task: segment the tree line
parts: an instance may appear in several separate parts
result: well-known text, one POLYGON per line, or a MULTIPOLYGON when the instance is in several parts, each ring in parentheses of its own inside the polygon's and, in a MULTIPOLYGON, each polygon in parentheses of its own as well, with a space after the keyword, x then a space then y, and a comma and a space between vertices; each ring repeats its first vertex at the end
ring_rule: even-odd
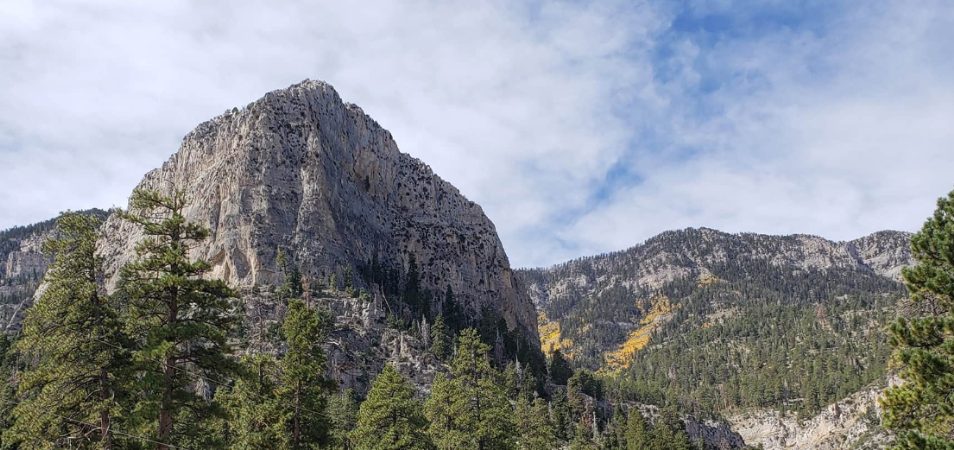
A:
MULTIPOLYGON (((518 361, 500 369, 483 335, 499 327, 498 319, 486 323, 484 333, 472 326, 457 331, 438 313, 428 331, 428 351, 446 363, 446 370, 437 375, 426 394, 388 364, 374 380, 365 400, 339 388, 326 377, 326 359, 322 345, 332 324, 330 315, 301 301, 301 274, 283 262, 286 279, 277 290, 288 305, 278 332, 281 350, 273 354, 244 351, 234 346, 241 308, 239 295, 222 281, 208 278, 209 263, 191 258, 189 251, 209 235, 207 229, 184 219, 185 196, 136 190, 128 211, 117 214, 143 231, 134 259, 121 269, 115 290, 107 295, 103 259, 97 252, 102 220, 93 214, 64 213, 43 249, 54 257, 38 299, 26 314, 20 336, 0 340, 0 449, 172 449, 195 448, 283 449, 343 448, 348 449, 548 449, 567 445, 573 448, 691 448, 680 421, 672 412, 651 425, 635 407, 606 414, 602 381, 589 371, 574 371, 560 354, 553 356, 541 373, 518 361)), ((454 301, 450 290, 444 300, 454 301)))

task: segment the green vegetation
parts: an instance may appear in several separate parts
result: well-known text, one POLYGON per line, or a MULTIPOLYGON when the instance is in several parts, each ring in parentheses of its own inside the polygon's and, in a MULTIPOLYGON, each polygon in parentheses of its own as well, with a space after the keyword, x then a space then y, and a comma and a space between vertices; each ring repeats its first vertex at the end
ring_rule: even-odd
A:
POLYGON ((742 407, 765 407, 808 415, 871 384, 883 382, 887 373, 885 361, 891 349, 882 330, 895 316, 896 307, 906 292, 902 284, 864 267, 844 263, 820 269, 789 263, 769 263, 770 255, 783 255, 802 245, 797 237, 767 237, 755 235, 735 235, 699 230, 665 233, 629 251, 573 261, 548 271, 533 270, 521 273, 529 282, 547 283, 552 280, 581 279, 592 280, 583 287, 573 283, 560 284, 565 293, 550 299, 543 312, 552 321, 558 322, 561 340, 572 343, 561 355, 571 354, 574 366, 610 370, 614 391, 620 391, 624 400, 661 404, 674 401, 681 411, 704 416, 742 407), (656 287, 627 282, 633 274, 671 267, 687 272, 656 287), (696 275, 701 264, 706 275, 696 275))
POLYGON ((44 250, 56 258, 46 275, 47 285, 36 305, 30 309, 23 322, 23 336, 15 345, 16 351, 30 361, 21 374, 17 388, 17 403, 8 416, 13 419, 3 438, 4 444, 39 449, 60 447, 65 444, 63 436, 86 436, 103 448, 113 448, 113 436, 106 431, 113 425, 115 411, 120 409, 127 392, 122 380, 128 380, 129 353, 128 341, 122 330, 115 307, 103 293, 99 281, 102 275, 101 259, 94 254, 99 222, 94 216, 68 213, 60 217, 56 235, 45 243, 44 250))
POLYGON ((835 270, 783 275, 770 268, 740 267, 751 272, 745 280, 735 279, 724 272, 728 280, 697 287, 685 283, 666 286, 670 292, 692 292, 681 300, 671 319, 657 330, 650 345, 635 355, 631 366, 619 379, 620 387, 637 398, 655 403, 677 401, 685 411, 698 414, 738 407, 765 407, 811 414, 867 385, 884 379, 888 345, 880 330, 894 315, 894 306, 903 294, 902 288, 881 277, 835 270), (712 321, 720 307, 741 311, 712 321), (779 286, 770 281, 793 278, 792 284, 779 286), (800 293, 801 286, 812 287, 800 293))
POLYGON ((414 391, 409 382, 390 365, 387 365, 374 381, 367 398, 360 406, 356 427, 350 436, 355 448, 383 450, 392 449, 431 449, 432 445, 426 431, 427 422, 421 411, 420 401, 415 398, 414 391))
POLYGON ((903 271, 904 279, 913 299, 915 310, 911 316, 898 319, 891 327, 891 342, 895 348, 893 360, 904 383, 888 389, 882 401, 885 425, 900 432, 896 447, 900 449, 954 449, 954 348, 954 191, 943 198, 939 199, 937 210, 926 222, 920 232, 912 238, 912 252, 918 264, 903 271))
POLYGON ((237 366, 228 356, 231 352, 226 340, 235 323, 235 317, 229 313, 229 299, 238 296, 222 281, 201 278, 211 268, 206 261, 188 259, 189 250, 208 236, 208 230, 184 219, 185 196, 181 193, 165 196, 155 192, 138 190, 132 195, 130 212, 122 214, 123 219, 141 226, 146 237, 135 247, 139 258, 122 268, 118 296, 123 304, 126 328, 135 343, 132 352, 136 365, 135 388, 136 403, 133 415, 140 433, 155 435, 162 449, 202 432, 202 427, 192 422, 212 419, 220 413, 193 386, 198 382, 211 377, 229 376, 237 366), (184 415, 194 419, 184 424, 176 421, 184 415))

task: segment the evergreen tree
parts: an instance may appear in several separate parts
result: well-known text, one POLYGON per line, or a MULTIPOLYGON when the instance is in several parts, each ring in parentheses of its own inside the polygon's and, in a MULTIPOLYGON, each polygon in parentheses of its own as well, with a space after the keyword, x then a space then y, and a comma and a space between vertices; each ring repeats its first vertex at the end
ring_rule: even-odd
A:
POLYGON ((8 335, 0 335, 0 449, 13 448, 15 440, 6 438, 5 433, 13 423, 13 409, 16 404, 16 387, 14 383, 15 363, 16 359, 14 350, 12 349, 14 341, 8 335))
POLYGON ((564 441, 572 439, 574 432, 574 425, 567 394, 565 389, 558 389, 554 394, 551 406, 555 432, 558 439, 564 441))
POLYGON ((516 427, 518 434, 518 448, 522 450, 549 450, 557 447, 557 442, 546 402, 538 397, 531 402, 526 395, 522 395, 517 398, 515 409, 516 427))
POLYGON ((429 449, 433 447, 426 433, 427 422, 421 413, 421 405, 414 397, 414 391, 408 381, 390 365, 386 365, 384 369, 375 379, 367 398, 360 406, 356 427, 351 436, 355 448, 359 450, 422 449, 429 449))
POLYGON ((168 197, 156 192, 138 189, 132 195, 130 211, 122 214, 124 219, 142 227, 145 237, 136 247, 138 259, 121 269, 120 294, 126 303, 126 327, 139 344, 133 354, 141 370, 136 414, 144 423, 147 430, 154 431, 160 449, 167 449, 184 439, 183 435, 203 428, 190 424, 176 424, 175 420, 183 410, 191 411, 196 420, 210 420, 215 412, 193 387, 199 381, 231 374, 237 365, 228 356, 230 350, 226 340, 235 320, 229 309, 229 299, 238 296, 222 281, 202 278, 211 268, 206 261, 189 259, 190 249, 208 236, 208 230, 200 225, 188 222, 183 215, 185 197, 180 191, 168 197))
POLYGON ((650 435, 648 427, 644 417, 638 409, 634 407, 630 410, 627 418, 625 435, 626 449, 631 450, 642 450, 648 448, 650 443, 650 435))
POLYGON ((302 276, 297 264, 290 262, 287 253, 283 250, 279 248, 276 258, 277 263, 284 277, 283 283, 279 287, 278 292, 281 297, 285 299, 290 299, 299 298, 303 295, 302 276))
POLYGON ((55 258, 46 276, 47 284, 38 301, 27 313, 23 323, 23 335, 17 343, 17 350, 30 361, 19 382, 19 402, 12 411, 13 423, 4 440, 5 444, 19 443, 22 448, 53 448, 67 445, 65 439, 82 448, 113 448, 113 436, 111 432, 125 392, 124 384, 128 379, 128 352, 123 348, 128 345, 116 311, 100 285, 102 277, 102 260, 94 253, 100 221, 93 216, 67 212, 59 218, 55 236, 44 244, 44 250, 55 258))
POLYGON ((444 360, 449 356, 451 348, 450 335, 444 320, 443 315, 438 315, 430 329, 431 352, 439 359, 444 360))
POLYGON ((350 433, 356 426, 359 409, 359 405, 351 389, 347 389, 343 391, 335 394, 330 397, 326 409, 328 418, 330 422, 329 440, 331 448, 349 450, 355 448, 350 438, 350 433))
POLYGON ((685 431, 684 425, 675 410, 670 407, 663 408, 653 427, 648 448, 654 450, 691 450, 692 446, 688 436, 685 431))
POLYGON ((325 355, 321 345, 324 341, 328 319, 310 309, 300 300, 294 300, 289 303, 288 310, 282 328, 282 333, 288 349, 281 360, 282 376, 280 391, 290 411, 287 422, 290 435, 290 448, 294 450, 309 448, 315 448, 326 441, 329 423, 320 413, 325 409, 327 393, 330 389, 329 381, 324 378, 326 362, 325 355))
POLYGON ((917 265, 903 270, 903 277, 913 300, 923 313, 916 317, 898 319, 891 327, 891 342, 895 347, 893 358, 900 369, 898 373, 905 383, 887 389, 883 400, 885 425, 900 432, 896 447, 903 449, 954 449, 954 341, 954 190, 947 197, 939 199, 935 213, 911 239, 911 249, 917 265))
POLYGON ((429 422, 427 433, 438 449, 443 450, 462 448, 466 440, 467 431, 458 426, 454 414, 460 406, 462 392, 453 382, 442 373, 438 373, 432 383, 430 396, 426 400, 424 407, 426 418, 429 422))
POLYGON ((227 420, 224 431, 225 439, 229 442, 230 448, 248 450, 265 448, 286 449, 290 448, 290 440, 284 424, 289 420, 289 409, 283 400, 277 395, 278 383, 280 376, 278 363, 274 357, 266 355, 256 355, 243 358, 243 376, 237 379, 233 388, 228 392, 221 390, 216 394, 216 398, 227 410, 227 420))
POLYGON ((558 349, 553 352, 549 362, 548 370, 552 384, 564 386, 573 374, 573 371, 570 365, 563 356, 561 351, 558 349))
POLYGON ((480 341, 479 335, 475 329, 466 329, 460 335, 456 353, 451 365, 451 379, 436 379, 432 394, 425 406, 431 425, 429 432, 436 445, 442 449, 458 448, 483 450, 512 448, 514 430, 513 411, 507 397, 500 373, 491 366, 489 358, 489 346, 480 341))

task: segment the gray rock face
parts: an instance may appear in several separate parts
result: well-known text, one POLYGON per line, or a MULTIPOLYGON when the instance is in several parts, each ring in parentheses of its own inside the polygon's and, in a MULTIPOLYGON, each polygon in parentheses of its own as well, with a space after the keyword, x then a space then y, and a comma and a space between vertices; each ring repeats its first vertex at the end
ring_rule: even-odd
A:
POLYGON ((0 234, 0 241, 4 247, 0 254, 0 332, 12 333, 18 330, 23 313, 30 302, 33 294, 46 271, 50 262, 49 258, 42 253, 42 242, 52 234, 53 222, 48 221, 17 230, 9 230, 0 234))
POLYGON ((785 414, 772 410, 750 410, 731 415, 728 419, 736 431, 741 434, 747 444, 770 450, 833 450, 850 448, 855 449, 883 449, 889 446, 894 437, 880 425, 880 407, 878 400, 882 393, 881 389, 872 388, 863 390, 829 406, 813 417, 800 421, 795 413, 785 414))
MULTIPOLYGON (((214 266, 212 275, 223 278, 238 288, 279 282, 276 255, 280 248, 292 255, 306 277, 323 280, 329 273, 355 269, 375 258, 384 265, 407 271, 411 255, 418 263, 422 287, 441 294, 451 286, 457 299, 474 318, 486 310, 501 315, 510 330, 516 330, 531 342, 538 343, 535 308, 515 280, 494 226, 477 204, 472 203, 420 161, 400 152, 390 134, 355 105, 344 103, 328 83, 307 81, 269 94, 240 110, 235 109, 199 126, 185 137, 179 151, 161 167, 148 173, 138 187, 169 193, 177 189, 187 194, 186 218, 211 228, 211 237, 194 250, 194 256, 208 259, 214 266)), ((109 287, 115 286, 118 269, 132 258, 141 231, 113 216, 105 225, 106 240, 100 244, 111 275, 109 287)))
POLYGON ((639 245, 623 251, 572 261, 549 268, 520 271, 520 276, 528 286, 528 291, 538 308, 544 308, 552 299, 589 292, 616 281, 623 285, 656 288, 681 278, 704 278, 712 274, 709 268, 732 259, 742 258, 761 261, 772 266, 788 268, 794 271, 823 270, 833 268, 846 268, 873 273, 899 281, 902 268, 913 264, 910 248, 910 233, 894 231, 882 231, 847 242, 838 242, 811 235, 774 236, 749 233, 731 234, 706 228, 665 232, 639 245))
MULTIPOLYGON (((35 224, 17 227, 8 230, 0 231, 0 333, 14 333, 19 330, 24 311, 32 304, 32 299, 51 262, 50 257, 42 252, 43 243, 55 233, 56 219, 51 219, 35 224)), ((106 211, 93 209, 79 212, 103 219, 108 215, 106 211)))

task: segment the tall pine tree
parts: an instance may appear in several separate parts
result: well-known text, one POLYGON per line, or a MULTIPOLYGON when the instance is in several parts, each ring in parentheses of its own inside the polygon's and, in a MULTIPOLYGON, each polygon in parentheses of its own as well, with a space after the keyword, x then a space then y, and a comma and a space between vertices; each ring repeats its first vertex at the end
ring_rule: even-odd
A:
POLYGON ((234 371, 237 364, 226 356, 230 353, 227 337, 235 322, 228 300, 238 295, 222 281, 202 278, 210 269, 208 262, 190 259, 190 250, 209 235, 204 226, 188 222, 184 217, 185 197, 180 191, 168 196, 152 191, 137 189, 132 195, 130 211, 122 214, 124 219, 141 227, 144 237, 136 247, 138 258, 121 269, 120 294, 126 302, 127 328, 138 344, 134 356, 141 370, 136 413, 144 423, 145 430, 154 431, 159 449, 169 449, 187 435, 201 429, 191 423, 176 423, 176 418, 188 411, 195 421, 210 419, 214 410, 208 409, 209 403, 194 387, 197 382, 227 376, 234 371))
POLYGON ((281 394, 287 407, 290 408, 287 424, 290 435, 290 448, 295 449, 317 448, 326 442, 329 424, 323 414, 331 384, 325 377, 326 361, 324 352, 321 346, 325 339, 329 319, 309 308, 300 300, 294 300, 289 303, 287 312, 282 328, 282 333, 288 349, 281 360, 282 374, 281 394))
POLYGON ((356 427, 350 436, 355 448, 359 450, 424 450, 433 448, 426 433, 427 421, 421 413, 421 403, 414 398, 414 390, 406 379, 391 365, 386 365, 382 372, 375 378, 367 398, 360 406, 356 427))
POLYGON ((44 244, 44 250, 53 256, 54 260, 46 276, 46 286, 37 302, 27 313, 23 323, 23 334, 16 345, 17 350, 28 359, 29 363, 19 382, 19 403, 12 411, 14 422, 4 438, 4 445, 19 443, 20 447, 42 449, 66 446, 68 438, 71 444, 83 448, 112 449, 115 414, 122 409, 120 401, 125 398, 124 384, 127 380, 128 354, 123 348, 128 345, 115 309, 102 287, 102 261, 95 251, 100 221, 92 216, 68 212, 58 219, 55 236, 44 244))
POLYGON ((243 372, 230 391, 219 390, 215 398, 224 406, 228 414, 225 422, 224 439, 229 442, 229 448, 247 450, 266 448, 285 449, 290 448, 290 440, 285 425, 289 417, 289 409, 283 399, 277 395, 280 370, 278 362, 271 355, 253 355, 243 359, 243 372))
POLYGON ((939 200, 935 213, 911 239, 912 254, 917 261, 916 266, 904 269, 903 277, 913 300, 922 312, 915 317, 898 319, 890 328, 891 342, 895 347, 893 359, 904 382, 887 390, 882 400, 885 424, 899 432, 898 449, 954 449, 954 353, 954 191, 939 200))
POLYGON ((465 329, 460 335, 456 353, 451 365, 451 378, 446 380, 442 377, 435 381, 432 394, 424 407, 431 423, 429 432, 438 448, 445 449, 455 448, 484 450, 489 449, 506 449, 514 447, 514 431, 513 410, 507 398, 505 384, 500 373, 491 366, 489 356, 489 346, 482 342, 477 331, 473 329, 465 329))

